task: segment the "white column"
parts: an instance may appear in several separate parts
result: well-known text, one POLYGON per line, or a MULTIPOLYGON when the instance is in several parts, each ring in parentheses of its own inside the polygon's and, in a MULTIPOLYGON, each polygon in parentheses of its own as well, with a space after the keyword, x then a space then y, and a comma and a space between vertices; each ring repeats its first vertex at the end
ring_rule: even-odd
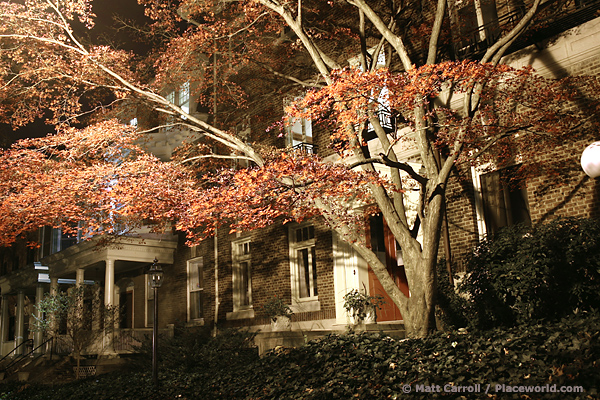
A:
MULTIPOLYGON (((76 323, 80 326, 76 329, 81 329, 83 321, 84 316, 83 311, 84 304, 83 303, 83 296, 76 297, 77 301, 76 307, 77 313, 76 317, 77 321, 71 321, 71 323, 76 323)), ((76 278, 75 282, 76 286, 75 285, 76 291, 83 287, 84 279, 84 269, 78 268, 76 271, 76 278)))
MULTIPOLYGON (((22 344, 24 340, 24 291, 19 291, 17 295, 17 305, 15 323, 15 348, 22 344)), ((23 353, 23 347, 21 347, 14 353, 19 355, 23 353)))
POLYGON ((80 268, 76 270, 76 286, 80 286, 83 285, 84 279, 84 269, 80 268))
MULTIPOLYGON (((114 305, 118 310, 121 305, 120 302, 121 288, 118 286, 117 285, 114 289, 115 292, 114 305)), ((114 328, 116 329, 119 327, 117 322, 115 319, 114 324, 114 328)))
POLYGON ((9 317, 8 308, 9 304, 7 295, 3 295, 1 299, 1 309, 0 332, 0 356, 4 356, 3 347, 4 342, 7 340, 8 332, 8 325, 9 317))
POLYGON ((114 305, 114 266, 115 260, 109 259, 105 261, 106 266, 105 271, 105 282, 104 303, 105 305, 110 306, 114 305))
POLYGON ((58 293, 58 278, 56 277, 51 277, 50 280, 50 295, 52 296, 56 296, 58 293))
MULTIPOLYGON (((42 314, 39 309, 39 305, 43 298, 44 294, 44 289, 42 284, 38 282, 36 289, 36 306, 34 311, 37 319, 41 318, 42 314)), ((43 341, 43 332, 40 330, 36 330, 34 333, 34 344, 35 354, 40 354, 44 350, 40 347, 43 341)))
MULTIPOLYGON (((105 262, 106 266, 105 271, 105 281, 104 302, 105 306, 112 306, 115 304, 114 295, 115 292, 114 287, 114 266, 115 260, 111 259, 107 259, 105 262)), ((113 344, 114 340, 114 330, 112 329, 109 331, 105 330, 104 335, 103 345, 105 353, 109 355, 109 356, 115 353, 113 344)))

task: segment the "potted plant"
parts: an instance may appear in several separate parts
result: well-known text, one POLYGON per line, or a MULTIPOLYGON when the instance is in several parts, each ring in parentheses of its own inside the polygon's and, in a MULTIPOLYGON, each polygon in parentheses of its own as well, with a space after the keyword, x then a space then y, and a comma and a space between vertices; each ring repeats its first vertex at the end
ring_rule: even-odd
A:
POLYGON ((366 289, 362 292, 357 289, 353 289, 343 297, 344 303, 344 308, 347 312, 353 325, 356 325, 362 323, 375 323, 377 319, 377 309, 381 309, 381 305, 385 303, 382 296, 378 295, 376 296, 372 296, 366 293, 366 289))
POLYGON ((291 316, 293 313, 290 307, 285 303, 281 297, 275 296, 270 299, 261 307, 262 313, 270 319, 272 330, 275 331, 289 330, 291 327, 291 316))

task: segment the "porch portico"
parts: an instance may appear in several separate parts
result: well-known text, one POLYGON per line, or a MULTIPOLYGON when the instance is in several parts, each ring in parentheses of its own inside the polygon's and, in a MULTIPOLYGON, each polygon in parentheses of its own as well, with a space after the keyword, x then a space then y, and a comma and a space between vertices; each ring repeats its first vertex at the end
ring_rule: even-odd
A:
MULTIPOLYGON (((147 234, 142 237, 128 237, 118 238, 108 243, 102 243, 102 238, 86 241, 69 247, 64 250, 41 259, 37 266, 29 265, 16 273, 0 278, 0 287, 2 298, 0 321, 0 355, 23 353, 35 348, 38 354, 44 339, 42 333, 28 330, 28 323, 37 312, 35 307, 47 292, 54 293, 75 285, 99 285, 104 298, 100 300, 105 306, 119 307, 121 300, 127 298, 124 294, 129 289, 133 291, 133 280, 137 282, 135 287, 139 290, 146 290, 143 285, 145 271, 156 257, 163 266, 172 264, 177 243, 177 236, 170 234, 157 235, 147 234)), ((102 354, 114 354, 119 350, 123 350, 123 345, 113 346, 113 338, 122 336, 117 333, 104 339, 102 354)), ((122 327, 133 329, 133 297, 125 318, 132 319, 122 327)), ((137 326, 146 331, 153 322, 143 318, 143 323, 137 326)), ((138 297, 142 300, 146 296, 145 292, 138 297)), ((117 331, 122 325, 116 324, 117 331)), ((144 306, 137 309, 144 310, 144 306)))

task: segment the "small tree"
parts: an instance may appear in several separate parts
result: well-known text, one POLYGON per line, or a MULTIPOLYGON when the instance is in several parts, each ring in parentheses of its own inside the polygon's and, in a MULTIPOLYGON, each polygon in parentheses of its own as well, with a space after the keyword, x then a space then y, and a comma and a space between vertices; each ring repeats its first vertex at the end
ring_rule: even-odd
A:
MULTIPOLYGON (((424 337, 435 328, 436 267, 448 186, 452 172, 476 164, 506 167, 517 157, 532 162, 519 172, 539 173, 542 153, 598 131, 600 80, 596 75, 559 80, 543 78, 528 68, 514 69, 502 63, 503 57, 538 24, 569 11, 567 2, 523 1, 521 17, 506 22, 484 53, 468 61, 455 54, 453 43, 460 43, 463 31, 456 17, 458 4, 444 0, 381 2, 361 0, 284 2, 277 0, 138 0, 153 21, 137 31, 150 34, 154 49, 147 57, 80 39, 79 30, 95 26, 92 0, 0 1, 0 100, 0 121, 22 127, 43 116, 57 128, 57 135, 21 142, 0 156, 0 243, 9 244, 35 227, 51 225, 67 229, 84 218, 91 233, 115 233, 116 219, 131 226, 149 223, 164 229, 171 220, 195 242, 214 233, 217 224, 229 224, 241 231, 267 226, 279 218, 298 221, 318 214, 368 263, 395 305, 401 310, 408 337, 424 337), (281 140, 258 125, 273 112, 274 93, 307 94, 286 109, 288 125, 302 118, 323 124, 330 135, 330 150, 338 156, 326 159, 265 146, 281 140), (204 138, 187 146, 171 164, 133 150, 122 164, 109 161, 135 142, 132 127, 105 120, 108 116, 130 117, 150 108, 156 114, 137 135, 176 125, 204 138), (376 206, 367 213, 381 212, 402 254, 411 297, 401 292, 376 254, 366 245, 362 213, 355 210, 369 203, 376 206), (200 100, 195 112, 167 94, 188 83, 200 100), (413 145, 423 170, 415 171, 404 158, 403 149, 413 145), (404 193, 411 187, 419 188, 415 219, 404 193), (215 167, 235 158, 250 163, 250 167, 225 170, 215 167), (256 139, 237 132, 251 115, 256 139), (389 134, 378 117, 383 110, 397 123, 389 134), (380 151, 369 152, 368 136, 376 136, 380 151), (200 117, 202 109, 213 110, 210 124, 200 117), (349 68, 349 57, 358 56, 358 65, 349 68), (88 106, 97 107, 91 118, 86 118, 88 106), (81 131, 72 127, 81 122, 89 125, 81 131)), ((556 174, 561 162, 542 166, 556 174)))
POLYGON ((111 334, 118 319, 119 314, 117 306, 104 306, 97 295, 99 287, 95 286, 76 286, 55 294, 48 294, 35 306, 40 313, 40 317, 35 317, 33 329, 50 335, 56 341, 60 340, 63 326, 67 338, 71 340, 73 349, 72 353, 77 362, 76 379, 79 379, 80 362, 84 351, 93 346, 97 346, 99 353, 104 349, 103 339, 106 334, 111 334))

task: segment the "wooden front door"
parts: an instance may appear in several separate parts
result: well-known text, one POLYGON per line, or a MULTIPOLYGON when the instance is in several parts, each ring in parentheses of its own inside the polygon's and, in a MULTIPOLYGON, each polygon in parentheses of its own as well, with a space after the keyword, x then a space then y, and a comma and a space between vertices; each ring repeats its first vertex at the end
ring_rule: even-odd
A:
MULTIPOLYGON (((378 257, 386 266, 388 271, 396 284, 405 295, 409 296, 409 289, 407 280, 397 243, 388 226, 385 222, 381 214, 369 217, 369 223, 367 226, 367 244, 375 253, 378 257)), ((394 321, 403 320, 400 311, 387 294, 372 269, 369 266, 369 292, 372 296, 381 295, 385 302, 377 312, 379 322, 386 321, 394 321)))

